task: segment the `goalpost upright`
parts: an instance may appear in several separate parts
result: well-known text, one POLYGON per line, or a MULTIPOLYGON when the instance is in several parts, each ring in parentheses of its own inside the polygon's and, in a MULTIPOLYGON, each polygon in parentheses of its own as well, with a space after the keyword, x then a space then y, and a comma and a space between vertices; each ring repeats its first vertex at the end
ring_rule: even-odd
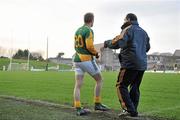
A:
POLYGON ((47 40, 46 53, 46 71, 48 71, 48 38, 47 36, 47 40))
POLYGON ((13 31, 11 31, 11 42, 10 55, 10 60, 9 69, 11 72, 12 68, 12 63, 13 51, 13 31))
POLYGON ((30 70, 30 59, 29 61, 30 57, 30 38, 31 36, 29 32, 28 37, 28 54, 27 59, 28 57, 27 62, 27 70, 30 70))

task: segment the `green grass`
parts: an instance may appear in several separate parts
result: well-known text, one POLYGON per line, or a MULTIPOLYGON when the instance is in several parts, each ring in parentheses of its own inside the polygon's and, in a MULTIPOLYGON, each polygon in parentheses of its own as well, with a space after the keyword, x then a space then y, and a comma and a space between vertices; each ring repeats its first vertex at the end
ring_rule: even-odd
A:
MULTIPOLYGON (((28 99, 32 99, 48 101, 56 103, 64 104, 68 104, 73 105, 73 99, 74 77, 74 72, 5 72, 1 71, 0 74, 0 95, 7 95, 20 97, 28 99)), ((141 85, 141 96, 139 108, 139 112, 153 116, 157 116, 169 118, 174 119, 180 119, 180 89, 179 91, 180 85, 180 74, 167 74, 149 73, 145 73, 144 78, 141 85)), ((104 72, 103 75, 104 79, 102 93, 102 101, 109 106, 114 109, 119 109, 120 107, 116 93, 115 83, 116 83, 117 72, 104 72)), ((85 77, 84 83, 82 87, 81 97, 81 101, 83 105, 93 106, 93 93, 95 81, 87 74, 85 77)))

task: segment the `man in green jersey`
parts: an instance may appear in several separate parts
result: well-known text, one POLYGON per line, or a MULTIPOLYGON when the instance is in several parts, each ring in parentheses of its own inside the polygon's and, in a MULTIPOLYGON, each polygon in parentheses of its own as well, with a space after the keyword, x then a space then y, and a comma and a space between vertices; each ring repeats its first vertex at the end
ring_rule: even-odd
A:
POLYGON ((97 65, 95 60, 95 56, 98 60, 99 56, 98 53, 94 47, 93 43, 94 39, 93 31, 91 28, 93 25, 94 21, 94 17, 93 13, 86 13, 84 16, 84 25, 77 30, 75 34, 75 40, 74 45, 76 53, 75 54, 73 60, 74 60, 75 70, 75 77, 76 81, 74 89, 74 105, 77 111, 77 115, 85 115, 90 112, 86 109, 84 109, 81 107, 80 96, 80 89, 83 83, 84 73, 86 72, 92 76, 95 79, 96 83, 94 91, 94 101, 95 105, 94 109, 96 110, 105 111, 109 109, 109 108, 101 103, 101 98, 100 94, 102 85, 102 78, 101 73, 98 66, 97 65))

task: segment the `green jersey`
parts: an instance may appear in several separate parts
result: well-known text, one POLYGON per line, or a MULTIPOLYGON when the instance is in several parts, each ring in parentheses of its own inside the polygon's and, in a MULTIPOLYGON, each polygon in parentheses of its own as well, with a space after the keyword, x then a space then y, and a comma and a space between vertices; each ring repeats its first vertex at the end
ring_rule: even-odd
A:
POLYGON ((76 52, 74 58, 74 62, 78 62, 87 61, 93 60, 93 55, 94 57, 97 53, 97 51, 95 49, 93 44, 94 38, 93 30, 89 27, 86 25, 84 25, 78 29, 75 34, 74 41, 75 39, 74 43, 74 47, 76 52))

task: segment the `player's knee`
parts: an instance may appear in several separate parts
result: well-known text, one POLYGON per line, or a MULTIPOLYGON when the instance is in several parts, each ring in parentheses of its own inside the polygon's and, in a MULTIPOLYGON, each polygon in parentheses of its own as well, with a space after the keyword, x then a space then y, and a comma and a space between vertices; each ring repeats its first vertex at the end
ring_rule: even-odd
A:
POLYGON ((82 84, 83 83, 76 83, 76 88, 79 89, 81 88, 82 84))
POLYGON ((96 81, 97 82, 101 83, 102 81, 102 77, 101 76, 98 76, 94 77, 96 81))

